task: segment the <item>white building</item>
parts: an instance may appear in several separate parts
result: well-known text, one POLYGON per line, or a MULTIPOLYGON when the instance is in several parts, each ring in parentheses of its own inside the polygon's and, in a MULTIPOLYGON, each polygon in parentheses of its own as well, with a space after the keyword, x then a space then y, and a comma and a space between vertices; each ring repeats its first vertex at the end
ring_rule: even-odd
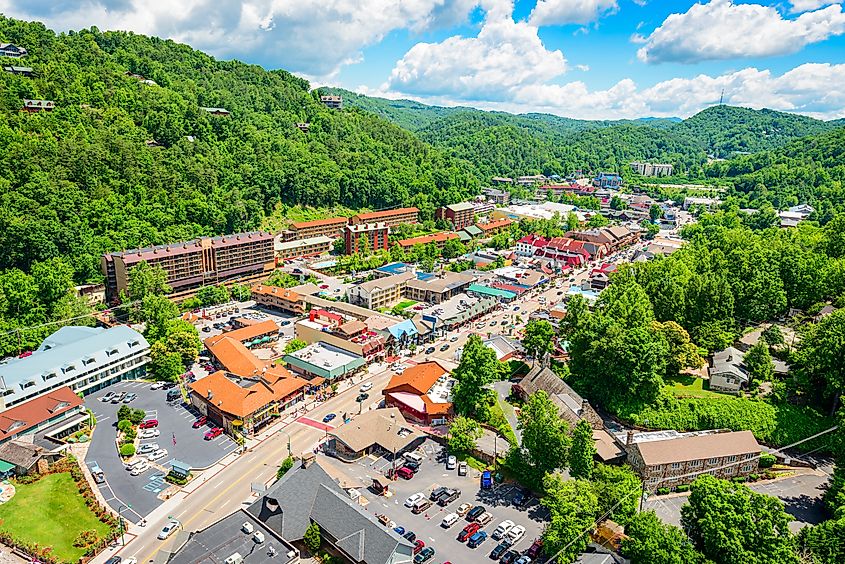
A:
POLYGON ((141 334, 127 326, 122 325, 107 329, 101 328, 70 326, 62 327, 51 335, 29 356, 10 360, 0 366, 0 411, 4 410, 63 386, 70 386, 74 392, 91 393, 120 380, 142 377, 145 373, 145 366, 149 359, 149 344, 141 334))
POLYGON ((656 177, 663 176, 671 176, 673 172, 673 166, 669 164, 648 163, 642 162, 632 162, 630 165, 633 171, 643 176, 652 176, 656 177))

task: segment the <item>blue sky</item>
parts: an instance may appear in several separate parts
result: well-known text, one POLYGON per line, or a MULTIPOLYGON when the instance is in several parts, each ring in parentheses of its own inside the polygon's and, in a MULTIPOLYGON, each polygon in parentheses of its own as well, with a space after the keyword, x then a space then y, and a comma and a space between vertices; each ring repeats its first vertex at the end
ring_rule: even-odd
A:
POLYGON ((47 0, 0 0, 0 12, 10 16, 40 20, 58 31, 95 25, 102 29, 124 29, 179 40, 221 58, 236 58, 271 68, 285 68, 310 79, 314 85, 335 85, 374 95, 409 98, 435 104, 464 105, 515 112, 543 111, 576 118, 630 118, 648 116, 688 116, 717 101, 724 88, 727 103, 758 108, 767 107, 827 119, 845 117, 845 14, 839 0, 785 0, 778 2, 611 0, 230 0, 86 0, 58 3, 47 0))

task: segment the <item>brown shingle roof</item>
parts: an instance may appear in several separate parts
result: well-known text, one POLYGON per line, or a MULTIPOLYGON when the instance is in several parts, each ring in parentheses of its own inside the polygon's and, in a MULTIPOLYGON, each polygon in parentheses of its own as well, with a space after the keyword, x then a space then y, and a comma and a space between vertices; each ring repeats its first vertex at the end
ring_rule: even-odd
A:
POLYGON ((78 407, 83 404, 83 400, 72 391, 70 387, 65 386, 52 391, 42 396, 33 399, 0 413, 0 441, 23 432, 58 415, 78 407))
POLYGON ((412 247, 418 244, 425 245, 434 242, 444 242, 448 240, 460 238, 457 233, 449 232, 440 232, 438 233, 399 240, 398 244, 403 247, 412 247))
POLYGON ((228 372, 244 377, 259 374, 267 363, 259 359, 254 355, 238 340, 223 335, 222 338, 217 339, 212 343, 208 343, 212 339, 207 340, 206 345, 209 351, 222 366, 228 372))
POLYGON ((36 445, 13 440, 0 445, 0 459, 25 469, 28 470, 34 466, 43 455, 47 454, 48 451, 36 445))
POLYGON ((275 286, 258 284, 251 288, 251 292, 254 294, 259 294, 273 296, 294 302, 299 302, 301 295, 292 289, 289 289, 275 286))
POLYGON ((664 440, 640 442, 635 444, 647 466, 654 465, 739 455, 750 453, 757 454, 761 449, 751 431, 732 432, 690 436, 664 440))
POLYGON ((365 221, 369 221, 376 220, 400 214, 413 213, 418 213, 419 209, 415 207, 409 207, 405 208, 400 208, 375 212, 361 213, 355 216, 358 220, 365 221))
POLYGON ((514 222, 510 219, 503 219, 495 221, 486 223, 480 223, 475 225, 484 231, 487 231, 510 225, 514 222))
POLYGON ((257 324, 244 327, 231 331, 206 339, 204 342, 207 347, 213 346, 213 344, 225 338, 234 339, 243 342, 269 333, 278 332, 279 326, 272 320, 269 319, 257 324))

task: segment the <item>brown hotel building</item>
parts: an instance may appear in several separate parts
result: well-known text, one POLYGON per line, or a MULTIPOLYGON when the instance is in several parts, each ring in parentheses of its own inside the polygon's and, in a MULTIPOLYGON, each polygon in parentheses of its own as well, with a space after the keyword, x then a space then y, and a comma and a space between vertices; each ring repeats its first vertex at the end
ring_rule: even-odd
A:
POLYGON ((131 269, 138 264, 145 261, 151 266, 160 266, 167 274, 167 281, 173 290, 172 298, 188 298, 196 288, 228 281, 251 282, 257 280, 274 269, 274 234, 263 232, 251 232, 214 237, 207 237, 185 242, 107 254, 101 258, 101 266, 106 279, 106 299, 108 304, 117 303, 121 292, 128 292, 131 269))
POLYGON ((407 207, 381 211, 357 214, 349 218, 349 225, 355 225, 369 223, 383 223, 390 227, 405 223, 414 224, 418 223, 418 217, 419 209, 415 207, 407 207))

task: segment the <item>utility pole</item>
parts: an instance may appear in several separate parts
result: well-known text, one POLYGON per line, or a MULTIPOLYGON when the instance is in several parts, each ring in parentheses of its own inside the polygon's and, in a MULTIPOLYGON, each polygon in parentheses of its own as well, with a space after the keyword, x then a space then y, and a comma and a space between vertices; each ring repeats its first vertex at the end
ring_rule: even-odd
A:
POLYGON ((720 106, 723 105, 724 93, 724 88, 722 88, 720 97, 719 104, 720 106))

